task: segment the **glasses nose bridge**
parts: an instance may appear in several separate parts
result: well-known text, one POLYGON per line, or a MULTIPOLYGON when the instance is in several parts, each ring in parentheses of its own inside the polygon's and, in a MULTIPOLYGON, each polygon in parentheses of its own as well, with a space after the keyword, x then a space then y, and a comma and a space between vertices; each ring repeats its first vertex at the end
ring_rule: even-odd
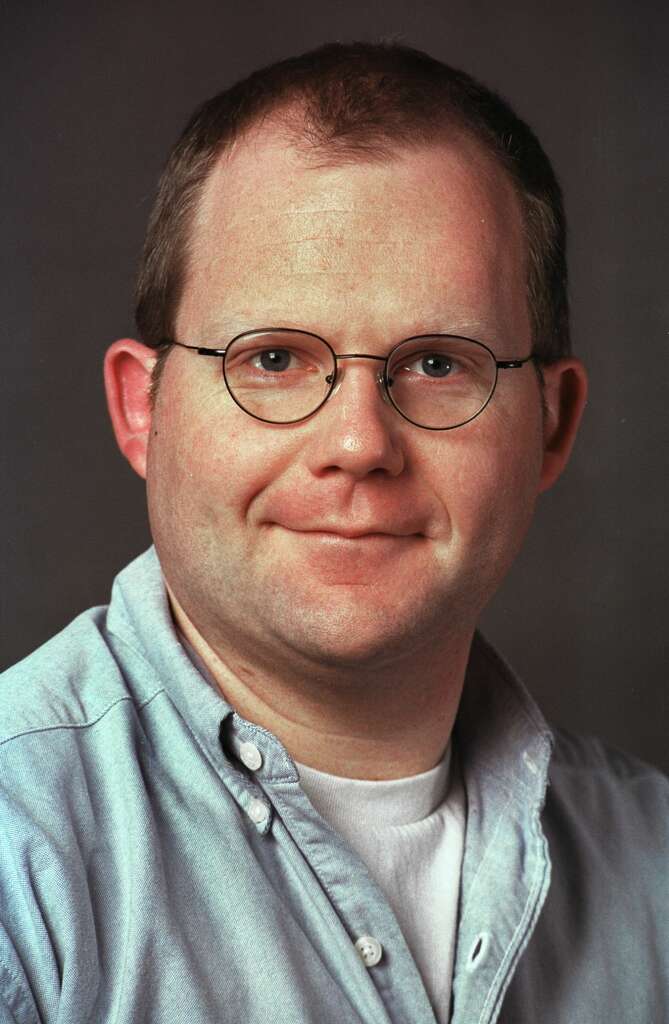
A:
POLYGON ((387 357, 372 354, 358 353, 350 353, 336 354, 335 352, 335 360, 356 359, 360 358, 363 359, 369 359, 379 361, 386 364, 387 357))
POLYGON ((372 360, 383 364, 378 370, 376 377, 377 383, 381 385, 384 391, 386 390, 386 375, 387 357, 372 354, 362 353, 347 353, 341 354, 333 353, 335 362, 335 375, 328 375, 327 381, 338 386, 341 382, 341 378, 339 374, 339 362, 343 360, 358 359, 363 359, 372 360))

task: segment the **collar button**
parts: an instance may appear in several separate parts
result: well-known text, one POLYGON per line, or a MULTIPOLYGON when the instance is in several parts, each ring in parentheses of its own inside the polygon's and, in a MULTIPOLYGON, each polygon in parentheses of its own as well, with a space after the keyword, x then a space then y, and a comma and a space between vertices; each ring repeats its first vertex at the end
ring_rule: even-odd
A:
POLYGON ((259 769, 262 765, 263 761, 262 755, 256 745, 249 741, 241 743, 239 750, 239 757, 243 764, 249 769, 255 771, 259 769))

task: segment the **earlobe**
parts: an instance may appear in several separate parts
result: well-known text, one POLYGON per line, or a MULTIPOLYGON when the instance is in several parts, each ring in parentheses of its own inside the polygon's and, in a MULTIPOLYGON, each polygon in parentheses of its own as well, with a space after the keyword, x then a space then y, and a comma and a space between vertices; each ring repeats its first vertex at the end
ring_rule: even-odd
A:
POLYGON ((539 491, 546 491, 556 482, 566 466, 574 443, 587 398, 587 373, 582 363, 576 359, 570 358, 542 367, 544 382, 544 452, 539 491))
POLYGON ((131 339, 121 339, 110 346, 106 354, 104 364, 104 378, 108 407, 115 435, 119 448, 132 467, 142 478, 146 478, 147 451, 152 415, 150 392, 151 372, 156 359, 155 352, 139 342, 131 339))

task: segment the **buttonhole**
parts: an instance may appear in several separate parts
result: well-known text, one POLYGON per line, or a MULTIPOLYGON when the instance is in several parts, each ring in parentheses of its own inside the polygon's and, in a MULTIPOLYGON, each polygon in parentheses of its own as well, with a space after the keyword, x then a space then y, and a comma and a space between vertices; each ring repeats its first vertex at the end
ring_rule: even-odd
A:
POLYGON ((467 967, 467 971, 473 971, 484 961, 489 941, 489 934, 484 932, 479 935, 474 942, 470 952, 467 967))

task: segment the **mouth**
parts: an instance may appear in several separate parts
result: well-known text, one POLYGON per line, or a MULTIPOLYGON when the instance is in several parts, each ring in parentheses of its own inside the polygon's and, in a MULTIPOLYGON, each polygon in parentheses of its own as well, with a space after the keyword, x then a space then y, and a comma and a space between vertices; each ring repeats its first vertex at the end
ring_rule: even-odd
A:
POLYGON ((277 524, 292 533, 305 534, 315 537, 329 538, 354 541, 375 539, 392 540, 406 539, 424 536, 419 531, 400 529, 390 529, 377 526, 361 527, 342 526, 336 527, 331 525, 313 526, 302 528, 290 527, 277 524))
POLYGON ((387 574, 402 567, 405 574, 411 566, 414 570, 425 554, 427 541, 423 533, 381 529, 376 524, 364 525, 314 524, 288 527, 274 522, 275 542, 271 546, 272 558, 290 573, 297 573, 307 587, 323 583, 327 586, 370 586, 377 590, 381 587, 385 593, 390 585, 387 574))
POLYGON ((416 532, 402 532, 365 528, 334 528, 330 524, 326 527, 300 529, 281 527, 291 544, 297 545, 296 550, 309 552, 318 559, 334 559, 350 567, 351 559, 360 564, 365 563, 371 557, 375 561, 397 556, 401 553, 413 548, 425 540, 424 535, 416 532))

